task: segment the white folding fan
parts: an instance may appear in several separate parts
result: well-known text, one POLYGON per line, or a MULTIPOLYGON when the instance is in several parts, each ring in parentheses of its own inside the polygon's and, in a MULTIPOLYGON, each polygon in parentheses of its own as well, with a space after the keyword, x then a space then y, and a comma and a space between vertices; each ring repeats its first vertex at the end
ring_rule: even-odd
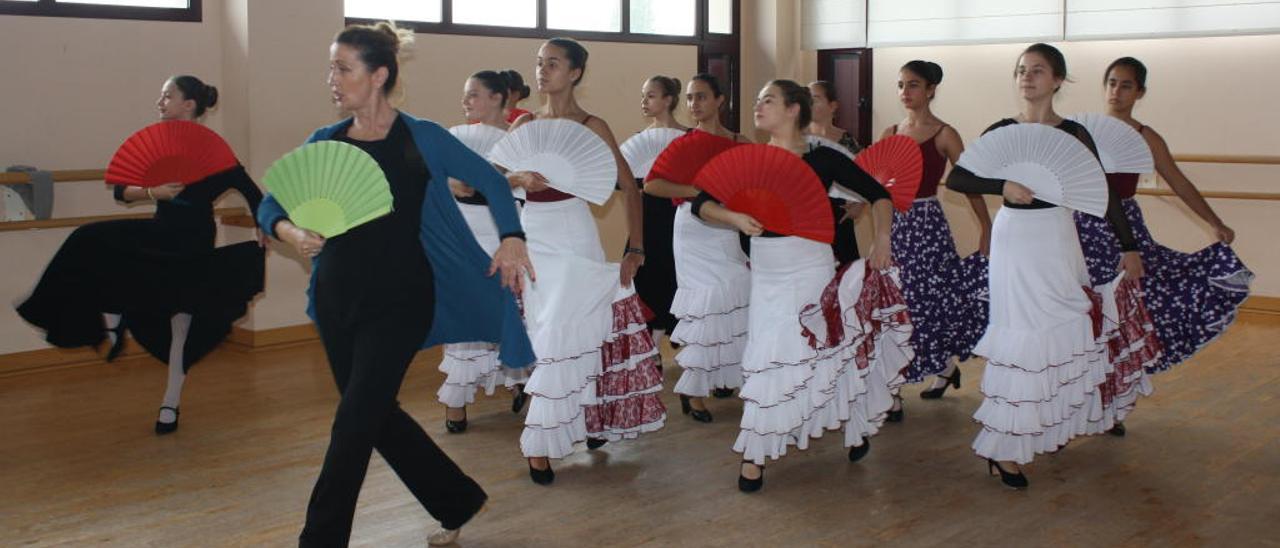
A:
POLYGON ((634 177, 641 180, 646 177, 651 169, 658 155, 675 139, 685 134, 685 132, 674 128, 650 128, 630 137, 620 145, 620 151, 630 168, 634 177))
POLYGON ((1099 113, 1081 113, 1067 117, 1084 126, 1095 142, 1103 168, 1106 173, 1136 173, 1141 174, 1154 172, 1154 163, 1150 147, 1140 133, 1127 123, 1111 116, 1099 113))
POLYGON ((504 130, 484 124, 461 124, 449 128, 449 132, 471 150, 482 157, 487 156, 493 146, 508 133, 504 130))
POLYGON ((539 173, 547 179, 549 185, 559 191, 576 196, 598 205, 604 204, 611 196, 617 183, 617 165, 614 155, 606 143, 585 125, 569 120, 552 119, 534 121, 523 125, 508 134, 494 146, 489 155, 489 161, 510 171, 530 171, 539 173))
POLYGON ((1104 214, 1109 199, 1104 175, 1101 166, 1089 149, 1068 133, 1046 125, 1033 123, 1022 123, 1002 127, 987 133, 970 144, 959 158, 957 165, 966 168, 978 176, 1017 182, 1033 191, 1037 199, 1100 217, 1104 214))
POLYGON ((855 158, 855 155, 845 147, 837 142, 820 136, 810 134, 805 136, 806 140, 810 145, 822 147, 830 148, 838 152, 852 160, 855 158))

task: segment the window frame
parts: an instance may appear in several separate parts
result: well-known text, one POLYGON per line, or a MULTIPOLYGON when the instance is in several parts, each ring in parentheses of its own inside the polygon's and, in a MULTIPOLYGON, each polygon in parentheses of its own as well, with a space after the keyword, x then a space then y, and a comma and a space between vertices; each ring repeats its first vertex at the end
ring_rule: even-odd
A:
POLYGON ((179 22, 202 22, 202 0, 188 0, 189 4, 187 8, 170 8, 84 4, 79 4, 54 0, 38 0, 34 2, 23 2, 7 0, 0 0, 0 15, 63 17, 97 19, 132 20, 179 22))
MULTIPOLYGON (((707 31, 707 0, 694 0, 695 33, 689 36, 654 34, 630 32, 630 0, 614 0, 621 4, 621 32, 588 31, 551 28, 547 26, 547 0, 536 0, 536 27, 513 27, 454 23, 452 19, 452 7, 454 0, 441 0, 441 23, 406 21, 397 21, 397 26, 412 29, 415 33, 516 38, 546 39, 559 36, 569 36, 582 41, 640 43, 690 45, 701 46, 709 41, 716 42, 731 40, 736 43, 739 32, 740 0, 733 0, 733 34, 716 34, 707 31)), ((379 21, 378 19, 356 18, 346 18, 346 23, 369 24, 379 21)))

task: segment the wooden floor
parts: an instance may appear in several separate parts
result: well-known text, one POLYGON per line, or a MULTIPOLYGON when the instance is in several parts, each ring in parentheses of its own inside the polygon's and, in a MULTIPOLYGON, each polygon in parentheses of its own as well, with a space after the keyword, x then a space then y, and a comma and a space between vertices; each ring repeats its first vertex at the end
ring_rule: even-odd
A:
MULTIPOLYGON (((1080 439, 1056 455, 1040 457, 1029 469, 1031 489, 1021 493, 1002 488, 968 447, 977 428, 969 417, 979 404, 977 363, 965 366, 964 388, 939 401, 918 400, 919 387, 908 387, 906 422, 884 428, 865 461, 849 464, 836 434, 769 466, 764 491, 747 496, 736 491, 737 456, 729 450, 737 432, 738 399, 711 402, 716 422, 702 425, 678 414, 678 402, 670 392, 663 397, 674 413, 664 431, 589 453, 584 449, 557 464, 557 482, 550 488, 531 484, 517 444, 521 426, 505 395, 482 399, 471 411, 471 428, 463 435, 444 434, 442 410, 433 397, 442 377, 433 369, 438 353, 424 353, 412 369, 401 394, 404 405, 491 496, 489 509, 464 529, 464 546, 848 546, 852 545, 953 546, 1280 546, 1280 321, 1244 320, 1192 362, 1155 378, 1156 395, 1140 402, 1123 439, 1106 436, 1080 439)), ((317 345, 245 355, 222 350, 195 368, 186 388, 180 432, 160 439, 150 431, 164 383, 163 366, 149 360, 0 379, 0 545, 283 546, 294 544, 323 452, 337 396, 317 345)), ((380 459, 374 459, 363 491, 352 541, 361 546, 421 546, 435 525, 380 459)), ((679 371, 667 369, 670 387, 679 371)))

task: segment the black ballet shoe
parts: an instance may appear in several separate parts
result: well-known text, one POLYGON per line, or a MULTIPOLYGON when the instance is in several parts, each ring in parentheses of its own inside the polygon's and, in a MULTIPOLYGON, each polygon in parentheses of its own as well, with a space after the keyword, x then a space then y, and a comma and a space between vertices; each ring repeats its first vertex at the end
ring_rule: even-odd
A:
POLYGON ((112 362, 120 355, 124 348, 125 336, 125 321, 123 315, 115 327, 107 330, 115 335, 115 341, 109 349, 105 358, 107 362, 112 362))
POLYGON ((717 388, 712 391, 713 397, 720 399, 724 399, 729 398, 733 396, 735 392, 733 388, 717 388))
POLYGON ((517 384, 515 393, 513 395, 511 411, 518 415, 525 405, 528 399, 528 395, 524 390, 525 384, 517 384))
POLYGON ((1029 483, 1025 475, 1020 471, 1017 473, 1011 473, 1003 469, 998 462, 988 458, 989 472, 991 476, 999 475, 1003 484, 1013 489, 1020 490, 1028 487, 1029 483))
POLYGON ((178 419, 179 411, 177 407, 161 406, 160 411, 167 409, 172 411, 175 415, 175 419, 172 423, 167 423, 157 420, 155 424, 155 433, 158 435, 170 434, 178 429, 178 419))
POLYGON ((598 438, 588 438, 586 441, 586 445, 589 450, 594 450, 598 449, 602 447, 608 443, 608 439, 598 438))
POLYGON ((465 418, 459 421, 455 421, 446 419, 445 424, 447 433, 456 434, 465 432, 468 426, 468 422, 465 418))
POLYGON ((713 417, 709 410, 702 410, 692 409, 689 417, 698 422, 705 423, 709 423, 713 422, 713 417))
POLYGON ((922 399, 941 399, 949 387, 953 387, 959 389, 961 385, 960 381, 961 377, 961 372, 958 366, 951 376, 945 376, 939 375, 939 378, 945 379, 946 383, 940 387, 930 389, 920 393, 922 399))
POLYGON ((893 396, 894 402, 899 406, 897 410, 890 409, 886 415, 886 422, 899 423, 904 420, 904 406, 902 398, 899 396, 893 396))
POLYGON ((870 442, 869 438, 864 438, 861 445, 850 447, 848 454, 848 460, 851 462, 857 462, 863 458, 869 453, 870 447, 870 442))
MULTIPOLYGON (((738 487, 741 492, 748 493, 759 491, 763 487, 764 481, 764 473, 765 467, 762 465, 754 465, 759 468, 760 476, 755 479, 749 479, 744 476, 741 471, 738 480, 738 487)), ((744 460, 743 464, 754 464, 753 462, 744 460)))
POLYGON ((1112 428, 1106 432, 1117 437, 1124 437, 1126 434, 1126 428, 1123 423, 1117 421, 1112 428))
POLYGON ((536 484, 545 486, 553 483, 555 478, 555 474, 548 460, 547 468, 541 470, 534 468, 531 461, 529 464, 529 472, 531 480, 536 484))

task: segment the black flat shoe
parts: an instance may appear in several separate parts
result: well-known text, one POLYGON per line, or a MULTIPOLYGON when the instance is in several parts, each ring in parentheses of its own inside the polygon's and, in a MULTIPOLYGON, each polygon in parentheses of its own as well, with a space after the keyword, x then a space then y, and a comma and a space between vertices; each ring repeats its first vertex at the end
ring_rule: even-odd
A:
POLYGON ((518 414, 523 409, 528 399, 528 395, 524 390, 525 384, 517 384, 515 393, 513 395, 511 410, 513 413, 518 414))
POLYGON ((690 417, 694 420, 698 422, 705 423, 709 423, 713 422, 713 417, 709 410, 697 410, 695 409, 690 411, 690 417))
POLYGON ((735 390, 731 388, 717 388, 712 391, 712 396, 718 399, 724 399, 732 397, 734 394, 735 390))
POLYGON ((595 450, 600 448, 607 444, 608 440, 600 438, 588 438, 586 441, 586 445, 589 450, 595 450))
POLYGON ((548 464, 546 469, 541 470, 534 468, 531 462, 529 464, 529 472, 531 480, 536 484, 541 485, 550 485, 554 482, 555 474, 548 460, 548 464))
POLYGON ((112 362, 120 355, 123 349, 125 340, 125 318, 122 316, 116 327, 107 330, 115 335, 115 341, 109 349, 105 358, 107 362, 112 362))
POLYGON ((896 410, 890 409, 886 415, 886 422, 898 423, 902 422, 904 418, 904 407, 902 398, 899 396, 893 396, 894 401, 899 408, 896 410))
POLYGON ((743 464, 751 464, 758 467, 760 474, 758 478, 754 479, 749 479, 744 476, 740 469, 740 475, 738 479, 738 487, 741 492, 748 493, 755 492, 761 489, 764 483, 764 473, 765 467, 761 465, 755 465, 750 461, 743 461, 743 464))
POLYGON ((459 421, 447 420, 446 418, 445 424, 447 432, 454 434, 462 433, 466 431, 469 422, 465 419, 459 421))
POLYGON ((1112 435, 1118 437, 1124 437, 1126 434, 1126 428, 1122 422, 1116 422, 1113 427, 1106 432, 1112 435))
POLYGON ((949 387, 953 387, 959 389, 961 385, 960 381, 961 377, 961 372, 958 366, 951 376, 945 376, 939 375, 939 378, 945 379, 946 383, 940 387, 931 389, 921 392, 921 399, 941 399, 949 387))
POLYGON ((177 407, 160 406, 160 411, 167 409, 172 411, 175 416, 175 422, 167 423, 157 420, 155 424, 155 433, 158 435, 163 435, 171 433, 178 429, 178 419, 179 411, 177 407))
POLYGON ((1005 470, 995 461, 991 459, 987 459, 989 467, 989 472, 992 476, 999 475, 1003 484, 1011 488, 1020 490, 1028 487, 1029 483, 1025 475, 1020 471, 1017 473, 1011 473, 1005 470))
POLYGON ((848 454, 848 460, 851 462, 857 462, 863 458, 869 453, 870 447, 870 442, 869 438, 864 438, 861 445, 850 447, 848 454))

